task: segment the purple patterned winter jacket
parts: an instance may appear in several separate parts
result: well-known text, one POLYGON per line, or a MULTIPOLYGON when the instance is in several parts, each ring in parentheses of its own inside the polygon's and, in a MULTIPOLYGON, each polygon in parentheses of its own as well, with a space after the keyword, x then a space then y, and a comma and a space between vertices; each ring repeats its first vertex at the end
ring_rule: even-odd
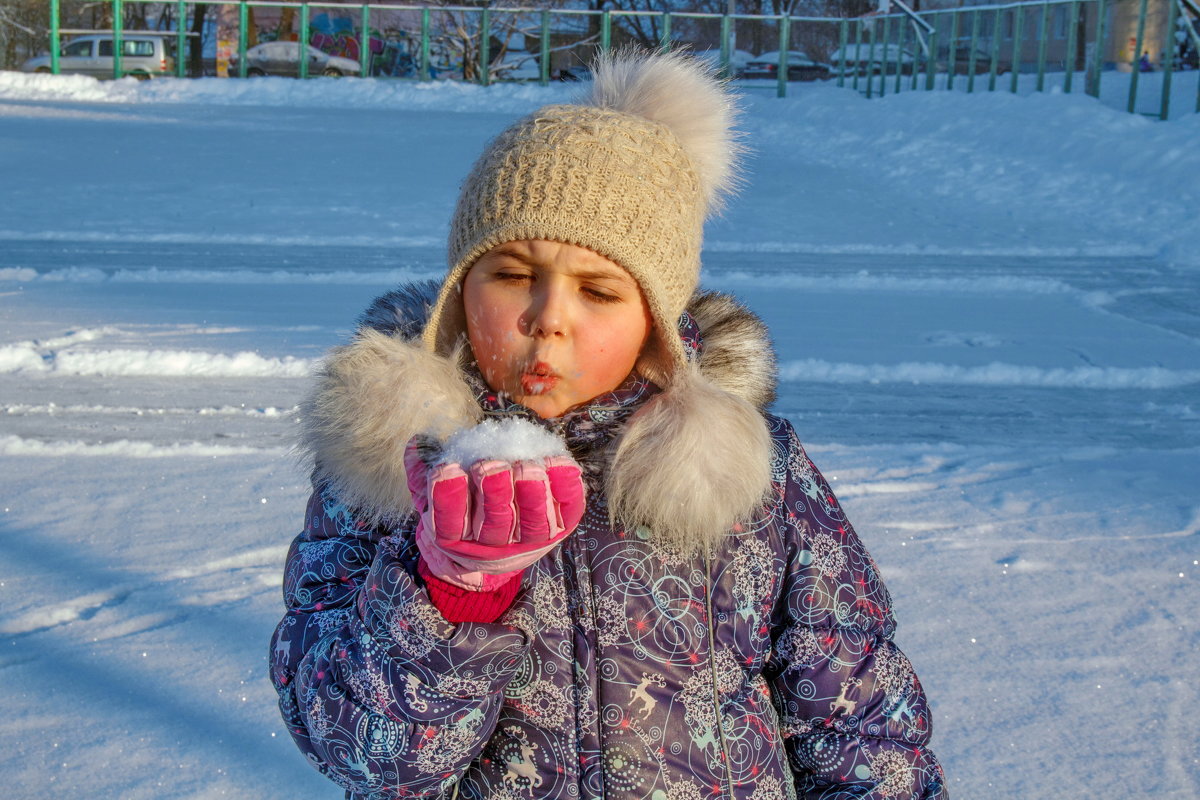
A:
MULTIPOLYGON (((649 530, 611 527, 601 482, 591 480, 587 513, 578 530, 526 572, 516 603, 498 623, 449 624, 432 605, 416 569, 413 520, 370 525, 322 484, 317 486, 287 560, 283 589, 287 611, 272 640, 271 674, 288 730, 313 765, 356 798, 643 798, 647 800, 810 798, 945 798, 944 778, 928 743, 932 724, 925 696, 908 660, 892 642, 895 624, 880 573, 787 421, 767 415, 772 445, 770 501, 754 523, 733 529, 715 552, 689 557, 658 545, 649 530)), ((551 424, 583 464, 603 471, 606 448, 630 413, 656 390, 644 381, 634 381, 551 424)), ((718 319, 761 329, 749 313, 722 298, 707 299, 724 305, 718 319)), ((688 321, 683 334, 692 351, 723 334, 688 321)), ((503 403, 483 387, 477 398, 487 414, 528 413, 503 403)), ((410 337, 403 325, 368 314, 365 324, 410 337)))

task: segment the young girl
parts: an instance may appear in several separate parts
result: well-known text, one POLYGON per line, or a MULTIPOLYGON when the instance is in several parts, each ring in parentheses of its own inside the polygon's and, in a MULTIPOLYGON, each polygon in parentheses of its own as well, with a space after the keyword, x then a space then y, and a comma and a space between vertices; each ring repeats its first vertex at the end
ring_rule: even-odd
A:
POLYGON ((890 600, 876 567, 786 421, 765 412, 774 394, 774 354, 761 322, 729 297, 696 293, 703 221, 734 181, 733 105, 723 85, 685 56, 627 54, 599 62, 589 104, 548 106, 517 122, 490 144, 464 183, 452 224, 445 282, 396 290, 375 302, 351 343, 332 352, 305 411, 305 443, 314 460, 314 490, 304 525, 288 556, 284 585, 287 612, 273 638, 271 675, 288 729, 311 763, 356 798, 645 798, 649 800, 944 797, 943 776, 928 744, 931 722, 925 697, 907 658, 894 646, 890 600))

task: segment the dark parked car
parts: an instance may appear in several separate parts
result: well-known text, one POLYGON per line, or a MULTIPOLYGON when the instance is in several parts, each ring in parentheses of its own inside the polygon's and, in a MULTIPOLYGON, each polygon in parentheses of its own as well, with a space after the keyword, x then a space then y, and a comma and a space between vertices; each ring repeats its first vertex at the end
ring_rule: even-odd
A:
MULTIPOLYGON (((831 70, 829 65, 815 61, 802 51, 794 51, 787 52, 787 81, 812 81, 828 78, 831 70)), ((771 51, 762 54, 746 64, 741 77, 748 79, 777 79, 779 73, 780 51, 771 51)))

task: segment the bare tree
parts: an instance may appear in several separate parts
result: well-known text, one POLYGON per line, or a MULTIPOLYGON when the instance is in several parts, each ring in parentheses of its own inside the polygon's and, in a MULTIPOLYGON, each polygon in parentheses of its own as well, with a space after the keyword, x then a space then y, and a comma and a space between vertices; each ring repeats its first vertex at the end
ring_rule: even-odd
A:
MULTIPOLYGON (((50 25, 49 10, 47 0, 0 0, 0 68, 16 69, 28 58, 48 52, 50 25)), ((61 27, 91 27, 91 19, 94 15, 96 3, 79 0, 62 0, 60 12, 61 27)))
MULTIPOLYGON (((477 10, 452 10, 446 6, 463 7, 461 0, 439 0, 438 5, 443 7, 438 13, 433 27, 441 32, 432 43, 443 58, 452 62, 464 80, 479 80, 481 67, 483 34, 481 9, 490 8, 487 69, 491 78, 501 78, 524 62, 537 60, 537 56, 528 49, 529 40, 541 42, 541 9, 553 10, 566 6, 569 0, 537 0, 520 3, 520 8, 532 10, 506 13, 504 7, 497 8, 485 0, 473 0, 477 10)), ((549 49, 552 56, 579 48, 587 48, 599 39, 598 34, 583 33, 577 37, 557 35, 562 41, 556 42, 556 33, 552 28, 549 49)))
POLYGON ((204 22, 209 6, 205 4, 197 4, 194 8, 190 31, 193 35, 192 42, 188 55, 188 66, 189 74, 193 77, 202 77, 204 73, 202 38, 204 27, 204 22))

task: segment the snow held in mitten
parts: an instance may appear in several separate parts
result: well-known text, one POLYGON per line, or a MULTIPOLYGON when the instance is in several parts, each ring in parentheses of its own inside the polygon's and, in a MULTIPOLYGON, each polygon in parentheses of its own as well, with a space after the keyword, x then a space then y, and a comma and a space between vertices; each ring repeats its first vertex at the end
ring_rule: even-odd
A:
POLYGON ((539 460, 552 456, 567 456, 568 452, 563 441, 552 433, 537 424, 523 418, 516 417, 497 420, 485 420, 476 426, 460 430, 446 440, 440 462, 468 465, 480 460, 497 460, 514 462, 521 460, 539 460))

